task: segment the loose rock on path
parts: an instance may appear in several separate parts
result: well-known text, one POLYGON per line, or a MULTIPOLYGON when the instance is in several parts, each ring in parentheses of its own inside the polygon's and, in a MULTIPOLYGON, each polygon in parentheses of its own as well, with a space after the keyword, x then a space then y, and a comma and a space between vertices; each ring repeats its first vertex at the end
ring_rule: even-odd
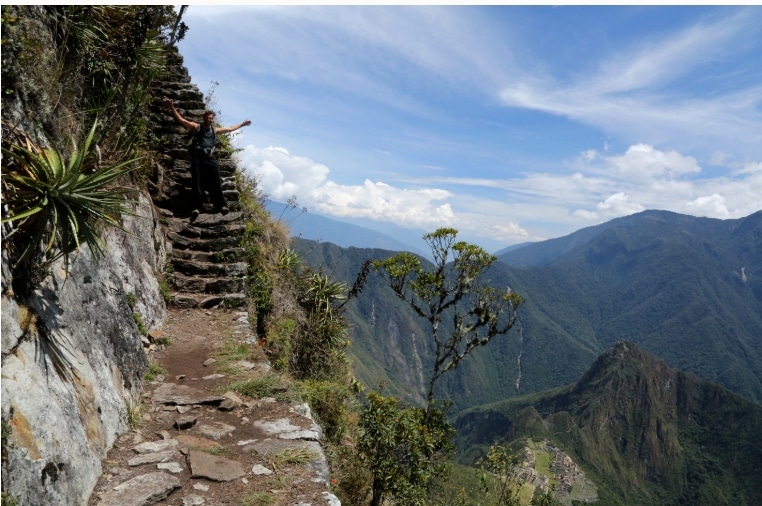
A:
MULTIPOLYGON (((103 464, 103 473, 89 502, 89 506, 179 506, 206 505, 340 506, 341 502, 329 491, 330 473, 321 445, 322 431, 313 419, 308 405, 296 399, 253 398, 234 392, 230 386, 233 382, 276 377, 249 331, 246 311, 215 309, 186 309, 170 308, 167 323, 156 334, 172 343, 167 346, 152 346, 149 359, 165 371, 144 387, 140 427, 119 437, 103 464), (240 350, 243 343, 251 350, 245 358, 231 357, 226 351, 232 349, 240 350)), ((287 387, 274 390, 282 397, 289 397, 287 387)))

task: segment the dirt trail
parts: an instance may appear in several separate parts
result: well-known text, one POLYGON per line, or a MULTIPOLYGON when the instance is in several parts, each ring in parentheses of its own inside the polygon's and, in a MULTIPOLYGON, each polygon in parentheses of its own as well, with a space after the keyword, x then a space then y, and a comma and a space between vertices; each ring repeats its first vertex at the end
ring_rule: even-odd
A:
POLYGON ((145 385, 140 426, 119 438, 103 463, 103 474, 90 500, 91 506, 170 505, 175 506, 260 505, 340 505, 338 499, 328 492, 329 477, 327 464, 319 442, 321 434, 305 403, 293 399, 294 395, 270 367, 261 349, 249 332, 246 312, 238 310, 169 308, 166 325, 151 334, 156 343, 169 342, 167 346, 153 345, 148 358, 165 371, 145 385), (268 396, 260 398, 230 392, 232 382, 248 381, 262 387, 258 390, 268 396))

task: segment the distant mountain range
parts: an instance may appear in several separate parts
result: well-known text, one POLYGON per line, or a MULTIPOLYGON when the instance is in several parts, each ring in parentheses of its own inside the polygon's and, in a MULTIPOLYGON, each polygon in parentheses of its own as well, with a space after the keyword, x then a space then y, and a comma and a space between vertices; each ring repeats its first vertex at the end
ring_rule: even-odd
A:
MULTIPOLYGON (((460 459, 468 465, 496 441, 523 447, 528 439, 549 441, 569 454, 597 486, 600 505, 662 505, 760 505, 762 499, 762 407, 715 384, 701 380, 692 374, 679 372, 629 342, 621 341, 603 353, 577 382, 566 387, 499 402, 464 411, 454 423, 460 438, 460 459)), ((562 494, 567 492, 561 483, 562 494)))
POLYGON ((266 206, 272 217, 285 222, 289 228, 292 236, 315 241, 331 243, 341 247, 372 248, 396 251, 408 251, 424 256, 430 254, 421 249, 423 231, 413 231, 392 225, 386 225, 394 236, 354 224, 339 221, 283 203, 272 201, 267 201, 266 206), (407 242, 394 237, 413 239, 407 242))
MULTIPOLYGON (((762 211, 741 219, 723 220, 691 217, 663 211, 647 211, 579 231, 561 238, 526 245, 503 253, 488 274, 490 283, 502 289, 509 287, 528 299, 520 310, 521 322, 509 335, 498 338, 442 378, 437 396, 453 401, 455 411, 576 382, 605 348, 624 338, 666 361, 672 366, 717 383, 756 402, 762 402, 762 211)), ((371 388, 383 383, 387 392, 415 402, 420 401, 431 358, 431 342, 419 319, 372 275, 363 294, 348 305, 347 317, 352 324, 350 336, 357 377, 371 388)), ((384 249, 345 248, 301 239, 294 243, 309 264, 332 274, 335 279, 352 282, 363 260, 388 257, 395 252, 384 249)))

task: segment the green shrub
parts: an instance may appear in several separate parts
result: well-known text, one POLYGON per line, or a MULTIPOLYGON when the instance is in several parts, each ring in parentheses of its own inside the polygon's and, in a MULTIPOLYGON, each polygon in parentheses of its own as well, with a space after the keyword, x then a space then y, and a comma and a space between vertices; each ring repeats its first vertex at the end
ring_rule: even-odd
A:
POLYGON ((3 200, 9 209, 2 222, 15 222, 15 228, 9 237, 18 253, 13 266, 18 266, 21 261, 29 259, 34 267, 50 262, 77 250, 86 243, 96 258, 105 255, 105 245, 98 230, 99 224, 107 224, 121 228, 119 220, 122 213, 128 213, 125 186, 116 184, 118 179, 136 168, 136 159, 131 159, 112 165, 99 166, 93 147, 97 122, 94 122, 81 148, 74 147, 68 160, 55 148, 43 148, 35 144, 25 135, 9 125, 5 125, 13 133, 14 141, 3 141, 3 200))
POLYGON ((431 406, 427 409, 400 406, 399 400, 393 397, 384 397, 375 392, 368 394, 368 402, 360 416, 360 432, 357 441, 357 448, 360 456, 372 475, 372 506, 381 506, 385 500, 392 499, 395 503, 413 506, 426 505, 433 486, 449 474, 449 460, 454 453, 454 429, 445 418, 444 412, 431 406))
POLYGON ((151 381, 155 380, 157 376, 165 374, 166 370, 160 366, 160 365, 153 361, 149 361, 149 369, 143 378, 147 381, 151 381))
POLYGON ((165 302, 165 303, 169 303, 171 299, 171 291, 169 285, 167 281, 163 279, 159 281, 159 286, 162 297, 165 302))
POLYGON ((349 413, 348 406, 354 396, 349 384, 332 381, 305 381, 303 395, 315 413, 317 421, 321 426, 327 439, 334 442, 340 442, 347 430, 349 421, 349 413))
POLYGON ((273 397, 283 399, 289 398, 287 394, 289 390, 287 386, 281 377, 275 374, 270 374, 262 376, 234 382, 228 385, 227 389, 248 397, 255 398, 273 397))
POLYGON ((345 351, 350 342, 346 339, 346 324, 342 317, 343 311, 342 302, 347 301, 346 284, 331 281, 329 277, 319 272, 312 272, 305 270, 298 277, 295 284, 297 292, 297 302, 306 315, 307 321, 299 330, 292 335, 289 370, 298 379, 324 380, 329 379, 347 379, 348 365, 345 351))
POLYGON ((265 351, 273 367, 277 370, 283 372, 288 371, 289 364, 291 353, 291 343, 299 328, 298 322, 291 318, 284 318, 274 322, 270 325, 265 343, 265 351))
POLYGON ((169 337, 161 337, 155 340, 156 344, 164 346, 172 346, 173 342, 172 341, 169 337))

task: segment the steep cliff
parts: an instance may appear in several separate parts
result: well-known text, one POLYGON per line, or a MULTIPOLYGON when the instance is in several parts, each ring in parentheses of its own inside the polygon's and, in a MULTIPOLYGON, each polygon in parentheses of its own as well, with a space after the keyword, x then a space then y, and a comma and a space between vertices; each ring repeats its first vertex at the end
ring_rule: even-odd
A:
POLYGON ((2 472, 3 490, 23 504, 83 504, 101 473, 101 461, 117 436, 128 429, 128 407, 138 402, 147 362, 133 312, 139 313, 149 329, 161 322, 166 314, 157 279, 165 260, 164 240, 149 199, 143 194, 135 204, 135 217, 124 218, 124 231, 109 229, 103 231, 109 255, 97 262, 87 247, 71 258, 68 273, 63 270, 63 259, 53 265, 50 273, 32 294, 23 299, 15 298, 4 250, 2 286, 2 406, 3 432, 10 431, 4 450, 2 472), (127 305, 128 294, 134 294, 134 308, 127 305))
MULTIPOLYGON (((311 297, 296 301, 293 284, 276 282, 279 253, 287 249, 288 233, 283 226, 270 220, 253 185, 238 171, 228 138, 219 136, 217 155, 229 211, 222 216, 202 207, 200 215, 191 217, 188 135, 163 106, 163 97, 170 97, 185 118, 198 122, 207 106, 165 29, 183 26, 164 6, 3 6, 3 147, 5 156, 29 140, 39 151, 50 148, 67 160, 73 152, 98 160, 72 176, 74 181, 137 155, 134 170, 110 186, 126 190, 128 207, 112 226, 92 219, 105 248, 103 256, 80 240, 71 253, 51 264, 44 261, 61 251, 62 242, 51 222, 42 220, 44 241, 26 241, 18 231, 27 210, 5 206, 3 213, 2 334, 3 503, 84 505, 108 497, 117 504, 127 504, 124 496, 109 483, 113 467, 102 475, 102 460, 130 435, 126 434, 151 397, 151 389, 143 390, 143 380, 149 366, 143 346, 151 341, 141 334, 166 324, 167 303, 179 310, 211 314, 210 309, 242 308, 235 317, 242 328, 254 327, 263 338, 267 323, 281 319, 304 326, 304 341, 314 337, 298 303, 311 304, 311 297), (46 244, 48 237, 53 248, 38 254, 31 274, 16 262, 26 245, 46 244), (79 151, 75 145, 94 123, 97 127, 93 149, 79 151), (100 477, 104 480, 96 495, 91 494, 100 477)), ((319 456, 300 467, 320 474, 309 482, 322 503, 341 504, 328 490, 327 460, 311 434, 291 438, 294 445, 306 438, 319 456)), ((9 182, 25 171, 22 163, 3 157, 3 197, 21 194, 9 182)), ((345 369, 317 364, 339 375, 345 369)), ((253 454, 247 448, 239 449, 249 461, 253 454)), ((303 493, 305 487, 294 486, 293 494, 303 493)), ((282 277, 296 279, 295 270, 282 277)), ((261 409, 269 416, 273 404, 261 409)), ((260 342, 254 335, 245 345, 260 342)), ((343 352, 343 341, 337 341, 336 348, 343 352)), ((214 492, 229 498, 227 490, 214 492)), ((222 339, 216 331, 208 338, 222 339)), ((338 352, 336 365, 344 365, 338 352)), ((227 414, 238 419, 241 411, 227 414)), ((159 366, 153 354, 150 365, 159 366)), ((164 331, 148 332, 152 338, 164 331)))
MULTIPOLYGON (((159 325, 165 317, 166 307, 159 283, 166 260, 166 243, 155 208, 140 176, 124 176, 118 184, 129 192, 119 228, 96 223, 95 227, 107 253, 101 257, 85 243, 72 253, 40 268, 16 267, 19 243, 13 234, 17 221, 3 223, 2 274, 2 413, 3 432, 2 494, 22 505, 85 504, 101 472, 101 460, 119 435, 129 429, 129 409, 138 403, 147 362, 141 332, 159 325)), ((78 149, 65 139, 75 139, 78 145, 93 121, 89 107, 100 98, 100 127, 95 156, 116 160, 136 122, 144 94, 143 81, 150 73, 139 74, 139 54, 153 38, 153 31, 167 20, 165 8, 121 8, 30 6, 3 6, 2 96, 3 148, 8 149, 8 129, 18 129, 39 146, 54 146, 66 157, 78 149), (88 53, 100 44, 102 61, 88 53)), ((7 196, 8 151, 3 153, 3 198, 7 196)), ((10 217, 7 200, 3 210, 3 220, 10 217)))

